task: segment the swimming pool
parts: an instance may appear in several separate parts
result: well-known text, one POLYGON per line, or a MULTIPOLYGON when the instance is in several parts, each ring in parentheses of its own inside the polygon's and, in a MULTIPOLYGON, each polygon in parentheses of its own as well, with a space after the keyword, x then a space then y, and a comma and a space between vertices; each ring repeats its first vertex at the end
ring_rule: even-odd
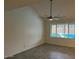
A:
POLYGON ((60 38, 66 38, 75 39, 75 34, 65 34, 61 33, 55 34, 57 33, 54 33, 50 34, 51 39, 52 38, 57 38, 55 37, 60 38))

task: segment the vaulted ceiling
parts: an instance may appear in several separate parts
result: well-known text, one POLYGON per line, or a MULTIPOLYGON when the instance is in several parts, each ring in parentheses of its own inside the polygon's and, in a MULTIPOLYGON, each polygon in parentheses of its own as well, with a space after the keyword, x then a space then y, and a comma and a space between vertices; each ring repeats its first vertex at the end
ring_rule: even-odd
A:
POLYGON ((6 0, 4 1, 5 3, 5 10, 9 10, 21 7, 25 6, 32 5, 38 2, 40 0, 6 0))
MULTIPOLYGON (((26 6, 32 7, 40 16, 45 17, 49 16, 49 15, 50 1, 48 0, 7 0, 3 1, 5 2, 5 11, 14 9, 26 6)), ((53 10, 52 14, 54 14, 51 16, 61 16, 66 17, 64 18, 70 20, 74 21, 75 19, 75 0, 53 0, 53 8, 52 12, 53 10)))

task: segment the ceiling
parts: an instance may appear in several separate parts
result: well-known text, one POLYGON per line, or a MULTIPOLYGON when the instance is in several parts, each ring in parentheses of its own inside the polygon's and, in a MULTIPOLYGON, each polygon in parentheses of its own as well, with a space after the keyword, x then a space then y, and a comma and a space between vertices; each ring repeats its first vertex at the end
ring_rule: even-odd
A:
MULTIPOLYGON (((45 17, 49 16, 49 15, 50 1, 48 0, 7 0, 3 1, 5 2, 5 11, 14 9, 26 6, 32 7, 40 16, 45 17)), ((54 14, 51 16, 61 16, 66 17, 64 18, 72 21, 76 20, 75 19, 75 0, 53 0, 53 8, 52 12, 53 10, 52 14, 54 14)))
POLYGON ((21 7, 25 6, 32 5, 38 2, 40 0, 4 0, 5 10, 9 10, 21 7))

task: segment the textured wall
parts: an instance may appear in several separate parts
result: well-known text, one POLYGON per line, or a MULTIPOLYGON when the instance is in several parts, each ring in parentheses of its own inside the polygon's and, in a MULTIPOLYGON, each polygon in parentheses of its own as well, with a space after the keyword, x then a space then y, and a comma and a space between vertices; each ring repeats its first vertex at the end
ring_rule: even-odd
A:
POLYGON ((31 8, 27 7, 22 7, 24 8, 21 8, 9 11, 5 12, 5 57, 11 56, 18 53, 31 48, 41 44, 43 43, 43 22, 42 21, 38 16, 31 8))

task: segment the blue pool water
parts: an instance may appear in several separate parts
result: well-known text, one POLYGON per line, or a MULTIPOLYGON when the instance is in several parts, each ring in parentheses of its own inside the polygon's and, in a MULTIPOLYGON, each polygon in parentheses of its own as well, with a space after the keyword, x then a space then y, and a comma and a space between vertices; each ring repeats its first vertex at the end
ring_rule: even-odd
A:
POLYGON ((52 37, 62 38, 67 38, 74 39, 75 38, 75 34, 65 34, 61 33, 55 34, 57 33, 53 33, 49 35, 51 36, 50 37, 54 38, 52 37))

